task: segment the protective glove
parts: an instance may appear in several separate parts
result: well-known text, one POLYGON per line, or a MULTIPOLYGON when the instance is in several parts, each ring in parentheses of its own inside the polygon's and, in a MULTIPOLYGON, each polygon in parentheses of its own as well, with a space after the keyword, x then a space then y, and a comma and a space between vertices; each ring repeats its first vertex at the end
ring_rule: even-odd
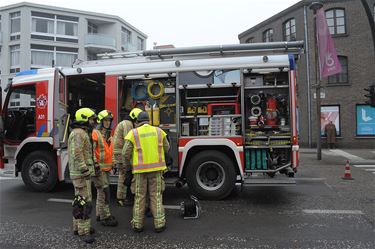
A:
POLYGON ((129 187, 130 185, 131 187, 131 183, 133 176, 132 172, 130 169, 128 172, 127 170, 125 174, 124 185, 129 187))

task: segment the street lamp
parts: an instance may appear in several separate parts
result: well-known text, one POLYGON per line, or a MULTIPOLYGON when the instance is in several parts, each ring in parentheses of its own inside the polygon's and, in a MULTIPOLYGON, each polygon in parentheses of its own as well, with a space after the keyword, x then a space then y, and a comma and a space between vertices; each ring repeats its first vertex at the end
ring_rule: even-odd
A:
POLYGON ((316 93, 317 123, 316 121, 317 128, 316 126, 317 132, 317 160, 321 160, 322 156, 321 149, 321 119, 320 121, 321 115, 321 111, 320 86, 319 62, 318 56, 317 39, 316 15, 317 10, 318 10, 323 7, 323 4, 319 2, 312 2, 309 7, 310 10, 313 10, 314 16, 314 40, 315 56, 315 60, 316 82, 316 93))

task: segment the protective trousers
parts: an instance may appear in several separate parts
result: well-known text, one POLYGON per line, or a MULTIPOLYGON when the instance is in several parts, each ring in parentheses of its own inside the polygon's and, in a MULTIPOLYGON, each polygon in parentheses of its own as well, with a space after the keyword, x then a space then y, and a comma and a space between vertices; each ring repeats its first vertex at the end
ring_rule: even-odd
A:
POLYGON ((123 168, 119 168, 118 182, 117 189, 117 195, 116 193, 117 199, 121 200, 125 199, 126 189, 124 184, 125 178, 125 169, 123 168))
POLYGON ((110 200, 109 179, 109 172, 105 172, 101 171, 100 173, 93 177, 93 181, 97 191, 96 210, 96 216, 101 218, 99 219, 102 220, 106 219, 111 215, 110 212, 109 206, 110 200))
POLYGON ((148 192, 150 201, 150 208, 154 218, 154 226, 156 229, 159 228, 164 227, 166 222, 164 208, 162 202, 162 194, 165 188, 165 185, 162 171, 155 171, 157 172, 143 173, 139 173, 135 174, 132 181, 131 190, 135 195, 133 210, 133 218, 131 222, 132 227, 141 229, 144 225, 145 208, 146 204, 146 198, 148 192))
POLYGON ((90 233, 91 221, 90 217, 91 209, 92 194, 91 191, 91 180, 82 178, 80 179, 76 179, 72 180, 75 192, 75 195, 80 195, 85 198, 89 207, 90 208, 86 208, 87 213, 84 214, 84 218, 82 219, 75 219, 73 216, 73 231, 78 231, 79 236, 80 235, 87 235, 90 233))

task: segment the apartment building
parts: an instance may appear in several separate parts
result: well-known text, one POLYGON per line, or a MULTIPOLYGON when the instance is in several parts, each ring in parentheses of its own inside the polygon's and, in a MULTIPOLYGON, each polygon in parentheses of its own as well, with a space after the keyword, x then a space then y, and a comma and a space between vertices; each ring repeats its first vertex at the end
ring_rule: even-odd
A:
MULTIPOLYGON (((317 112, 315 86, 317 82, 315 61, 314 26, 313 12, 309 7, 314 0, 303 0, 243 32, 238 36, 241 43, 301 40, 305 40, 305 52, 301 54, 298 62, 297 89, 299 108, 299 131, 301 144, 314 146, 320 133, 322 137, 322 145, 325 146, 324 127, 327 121, 331 120, 335 123, 338 137, 338 147, 367 148, 375 148, 375 109, 365 104, 366 98, 364 89, 375 83, 375 61, 373 39, 368 18, 360 0, 326 0, 320 1, 323 5, 329 29, 333 39, 342 68, 342 72, 320 81, 321 89, 321 115, 320 119, 321 129, 319 133, 317 127, 317 112)), ((372 12, 371 22, 375 20, 375 0, 366 0, 372 12)))
POLYGON ((117 16, 37 4, 24 2, 16 4, 0 7, 0 56, 1 84, 3 89, 16 73, 24 70, 55 66, 62 66, 69 67, 76 59, 83 60, 95 60, 98 53, 113 52, 119 52, 134 51, 146 49, 146 43, 147 35, 121 18, 117 16))

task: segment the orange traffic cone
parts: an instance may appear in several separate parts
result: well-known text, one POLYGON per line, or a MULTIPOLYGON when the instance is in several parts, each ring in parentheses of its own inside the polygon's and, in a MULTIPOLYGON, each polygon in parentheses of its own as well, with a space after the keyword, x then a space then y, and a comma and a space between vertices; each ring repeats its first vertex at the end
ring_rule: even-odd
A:
POLYGON ((343 178, 342 176, 342 179, 347 180, 354 180, 354 178, 352 178, 350 166, 349 161, 348 159, 346 162, 345 169, 345 173, 343 178))

